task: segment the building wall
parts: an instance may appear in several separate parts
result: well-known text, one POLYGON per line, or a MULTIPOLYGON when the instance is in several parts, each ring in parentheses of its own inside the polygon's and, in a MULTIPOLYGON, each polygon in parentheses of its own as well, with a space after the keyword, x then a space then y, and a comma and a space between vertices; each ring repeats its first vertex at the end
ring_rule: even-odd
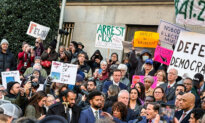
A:
MULTIPOLYGON (((92 5, 94 4, 86 5, 76 5, 70 4, 68 3, 65 9, 65 14, 64 21, 67 22, 74 22, 75 24, 73 36, 72 40, 79 41, 81 41, 85 46, 85 51, 87 51, 89 55, 90 56, 96 49, 100 49, 102 53, 105 58, 108 58, 108 54, 112 52, 117 52, 121 55, 121 51, 112 50, 108 51, 107 49, 97 48, 94 47, 95 45, 96 32, 97 28, 97 24, 104 24, 118 26, 125 26, 126 28, 126 24, 143 25, 158 25, 161 19, 172 23, 175 23, 175 12, 174 3, 168 3, 162 4, 158 3, 158 4, 154 3, 144 4, 143 3, 132 5, 120 5, 122 4, 116 5, 108 5, 110 4, 102 5, 92 5)), ((196 30, 198 30, 197 27, 196 30)))

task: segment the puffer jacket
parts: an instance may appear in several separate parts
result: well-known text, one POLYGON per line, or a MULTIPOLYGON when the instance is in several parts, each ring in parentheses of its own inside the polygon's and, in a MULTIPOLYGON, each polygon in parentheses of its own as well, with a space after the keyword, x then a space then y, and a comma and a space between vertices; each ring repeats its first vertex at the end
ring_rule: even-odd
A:
POLYGON ((0 72, 6 71, 6 69, 9 69, 11 71, 12 70, 16 70, 16 65, 17 67, 16 61, 18 60, 15 59, 13 54, 7 50, 6 54, 5 52, 4 54, 0 49, 0 72))

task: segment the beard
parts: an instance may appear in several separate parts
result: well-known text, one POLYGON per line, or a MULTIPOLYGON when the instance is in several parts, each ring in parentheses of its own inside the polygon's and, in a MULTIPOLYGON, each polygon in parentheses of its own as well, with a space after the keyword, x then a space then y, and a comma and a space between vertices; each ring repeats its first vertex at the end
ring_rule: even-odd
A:
POLYGON ((94 105, 93 107, 97 109, 100 109, 101 107, 101 105, 94 105))

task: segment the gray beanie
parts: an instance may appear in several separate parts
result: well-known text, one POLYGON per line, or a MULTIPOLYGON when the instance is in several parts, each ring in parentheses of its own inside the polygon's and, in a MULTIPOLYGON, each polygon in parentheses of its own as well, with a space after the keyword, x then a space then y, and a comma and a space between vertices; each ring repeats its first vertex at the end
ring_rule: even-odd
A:
POLYGON ((9 44, 7 40, 6 39, 2 39, 1 42, 1 46, 4 42, 5 43, 9 44))

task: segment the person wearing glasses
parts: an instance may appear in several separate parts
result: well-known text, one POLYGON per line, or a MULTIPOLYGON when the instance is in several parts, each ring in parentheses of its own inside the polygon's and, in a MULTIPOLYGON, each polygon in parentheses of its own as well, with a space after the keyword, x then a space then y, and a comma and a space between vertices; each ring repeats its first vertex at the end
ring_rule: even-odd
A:
POLYGON ((156 87, 153 92, 153 94, 155 101, 156 102, 160 104, 165 104, 166 102, 165 92, 164 91, 162 87, 156 87))
POLYGON ((177 85, 177 81, 176 80, 178 77, 178 71, 176 69, 173 68, 169 69, 168 74, 168 78, 167 76, 168 82, 161 85, 159 86, 162 87, 165 91, 167 102, 172 101, 175 99, 175 90, 177 85))
POLYGON ((41 56, 42 52, 43 54, 44 49, 42 41, 40 38, 40 37, 35 40, 35 45, 34 49, 35 53, 35 56, 41 56))

